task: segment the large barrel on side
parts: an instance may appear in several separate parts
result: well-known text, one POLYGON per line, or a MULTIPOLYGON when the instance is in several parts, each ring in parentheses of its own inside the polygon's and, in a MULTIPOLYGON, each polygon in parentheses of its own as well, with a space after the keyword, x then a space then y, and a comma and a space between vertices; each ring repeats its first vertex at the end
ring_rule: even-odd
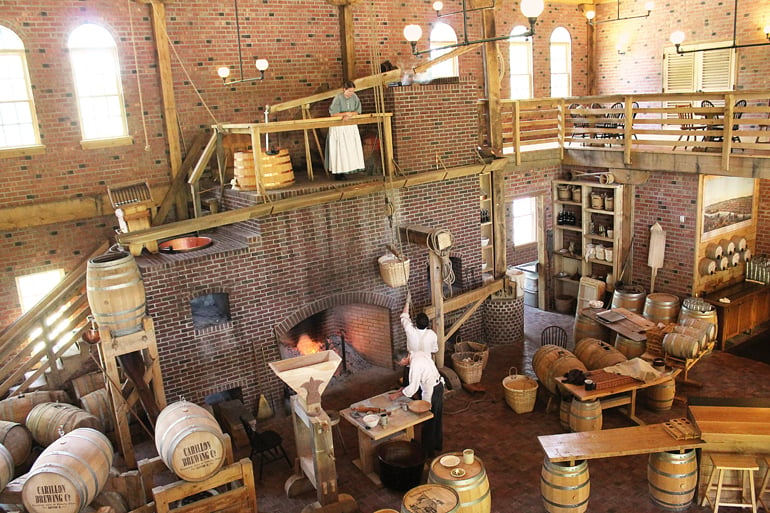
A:
MULTIPOLYGON (((459 466, 451 468, 444 467, 440 462, 440 457, 435 458, 431 464, 427 482, 448 486, 457 492, 459 499, 458 513, 489 513, 491 509, 491 494, 486 471, 482 461, 476 456, 472 464, 466 464, 461 461, 459 466), (457 468, 462 469, 465 473, 459 477, 454 477, 452 471, 457 468)), ((452 453, 462 459, 462 452, 452 453)))
POLYGON ((678 317, 680 308, 679 303, 679 298, 675 295, 664 293, 654 293, 646 296, 645 301, 643 316, 654 323, 661 323, 666 324, 676 322, 678 317))
POLYGON ((101 255, 90 259, 87 266, 86 279, 87 294, 89 305, 96 320, 101 329, 108 329, 116 337, 123 336, 140 331, 145 313, 145 290, 140 271, 133 256, 124 252, 116 252, 101 255))
POLYGON ((460 505, 459 496, 455 490, 445 485, 437 484, 425 484, 413 488, 406 493, 403 498, 402 503, 401 513, 458 513, 460 505))
POLYGON ((681 325, 677 324, 672 326, 673 333, 677 333, 685 335, 693 338, 697 340, 699 350, 706 347, 709 340, 707 331, 694 327, 681 325))
POLYGON ((640 287, 632 286, 627 286, 622 288, 617 288, 614 290, 611 304, 612 308, 624 308, 635 313, 642 314, 645 302, 646 295, 645 290, 640 287))
POLYGON ((14 459, 10 451, 4 445, 0 444, 0 491, 4 490, 7 485, 14 477, 14 459))
POLYGON ((698 354, 699 346, 698 340, 690 336, 678 333, 668 333, 663 337, 662 346, 665 352, 675 357, 687 359, 689 358, 693 358, 698 354))
POLYGON ((22 502, 29 513, 78 513, 96 497, 104 486, 108 478, 113 459, 113 448, 104 434, 89 428, 79 428, 67 434, 45 449, 34 463, 22 488, 22 502))
POLYGON ((627 360, 626 356, 611 345, 601 340, 587 338, 578 342, 575 347, 575 355, 585 366, 589 370, 601 369, 627 360))
POLYGON ((684 510, 689 507, 694 497, 697 483, 697 462, 694 448, 681 453, 677 452, 650 453, 648 460, 647 475, 649 487, 649 492, 653 502, 661 508, 672 511, 684 510))
POLYGON ((0 401, 0 420, 9 421, 24 424, 30 412, 36 405, 49 402, 62 402, 66 403, 70 401, 68 394, 63 391, 36 391, 7 398, 0 401))
POLYGON ((541 471, 541 493, 545 509, 549 513, 583 513, 587 509, 590 491, 589 469, 586 460, 577 460, 573 466, 566 462, 551 462, 546 456, 541 471))
POLYGON ((91 428, 97 430, 103 430, 102 422, 93 415, 73 405, 58 403, 43 403, 34 407, 30 412, 26 421, 26 425, 35 440, 43 446, 48 446, 61 437, 60 433, 66 434, 78 428, 91 428))
POLYGON ((536 375, 542 384, 553 394, 557 394, 558 388, 555 378, 562 376, 572 369, 578 369, 586 372, 585 365, 571 352, 559 346, 549 344, 540 347, 533 356, 533 366, 536 375))
POLYGON ((30 455, 32 446, 32 436, 26 427, 19 423, 4 421, 0 421, 0 442, 11 454, 13 461, 13 465, 18 466, 22 465, 30 455))
POLYGON ((573 339, 576 343, 585 338, 590 338, 608 341, 610 340, 610 330, 604 325, 579 312, 576 317, 573 334, 573 339))
POLYGON ((223 464, 225 455, 224 446, 224 436, 220 427, 213 415, 203 408, 189 401, 178 401, 164 408, 158 417, 155 428, 155 443, 159 455, 168 468, 183 480, 195 482, 204 480, 216 473, 223 464))
POLYGON ((695 310, 688 308, 683 303, 679 313, 678 323, 685 326, 700 328, 706 331, 709 341, 715 340, 717 336, 717 330, 718 322, 717 313, 715 309, 709 305, 710 310, 707 311, 695 310))

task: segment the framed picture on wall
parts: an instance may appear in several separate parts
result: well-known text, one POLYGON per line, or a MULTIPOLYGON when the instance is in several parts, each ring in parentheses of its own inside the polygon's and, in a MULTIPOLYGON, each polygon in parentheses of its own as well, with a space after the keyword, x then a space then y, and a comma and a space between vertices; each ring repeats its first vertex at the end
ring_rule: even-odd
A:
POLYGON ((749 227, 754 224, 753 208, 755 185, 755 180, 751 178, 720 176, 705 176, 702 183, 702 240, 710 239, 741 228, 749 227))

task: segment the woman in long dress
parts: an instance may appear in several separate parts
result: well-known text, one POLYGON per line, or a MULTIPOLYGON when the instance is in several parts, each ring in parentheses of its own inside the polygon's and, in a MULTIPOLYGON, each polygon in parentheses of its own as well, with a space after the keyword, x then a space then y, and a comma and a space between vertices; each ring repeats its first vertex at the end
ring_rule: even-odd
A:
MULTIPOLYGON (((326 145, 326 162, 327 168, 334 176, 335 180, 346 180, 346 174, 363 171, 365 167, 361 140, 357 124, 341 126, 330 127, 326 145)), ((346 81, 343 85, 343 92, 336 95, 331 104, 329 110, 331 116, 336 116, 346 120, 361 113, 361 103, 355 92, 355 84, 351 81, 346 81)))

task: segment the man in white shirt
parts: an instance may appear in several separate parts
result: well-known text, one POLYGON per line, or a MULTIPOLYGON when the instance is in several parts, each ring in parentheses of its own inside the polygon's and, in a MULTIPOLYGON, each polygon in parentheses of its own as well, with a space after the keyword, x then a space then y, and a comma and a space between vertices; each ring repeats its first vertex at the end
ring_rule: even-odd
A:
POLYGON ((437 335, 430 327, 430 320, 426 314, 422 312, 416 315, 414 325, 409 314, 409 310, 411 303, 411 294, 408 292, 406 301, 400 317, 401 323, 406 335, 407 345, 407 350, 411 353, 418 352, 426 352, 429 356, 438 352, 437 335))
POLYGON ((421 399, 430 403, 434 417, 422 423, 422 432, 421 441, 423 450, 427 457, 433 457, 436 452, 441 452, 443 445, 443 433, 442 420, 444 385, 443 380, 429 353, 418 351, 410 353, 402 350, 396 353, 393 361, 403 366, 409 365, 409 374, 408 385, 393 393, 389 396, 392 401, 401 396, 412 397, 419 389, 421 393, 421 399))

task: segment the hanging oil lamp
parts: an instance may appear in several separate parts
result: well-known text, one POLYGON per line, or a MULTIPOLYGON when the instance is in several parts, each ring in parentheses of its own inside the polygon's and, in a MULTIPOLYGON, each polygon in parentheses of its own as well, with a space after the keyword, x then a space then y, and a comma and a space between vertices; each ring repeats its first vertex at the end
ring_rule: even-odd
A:
POLYGON ((90 344, 96 344, 100 342, 100 335, 99 331, 98 326, 93 315, 88 315, 87 319, 91 326, 83 333, 82 338, 85 341, 90 344))

